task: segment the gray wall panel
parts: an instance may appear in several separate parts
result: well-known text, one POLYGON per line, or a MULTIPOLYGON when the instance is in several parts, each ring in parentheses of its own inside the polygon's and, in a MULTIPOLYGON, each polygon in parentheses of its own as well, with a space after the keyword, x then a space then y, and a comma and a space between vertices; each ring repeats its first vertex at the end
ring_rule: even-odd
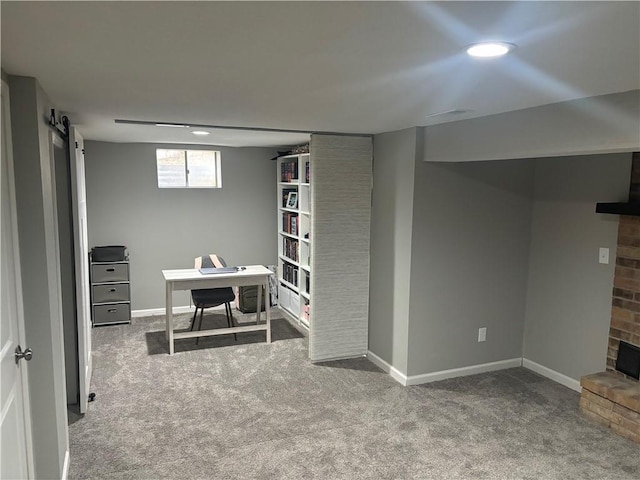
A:
POLYGON ((413 225, 408 375, 415 375, 521 357, 532 202, 533 162, 522 160, 516 161, 444 164, 420 162, 416 165, 413 225), (488 327, 486 342, 477 342, 479 327, 488 327))
POLYGON ((371 258, 369 324, 369 350, 404 374, 407 372, 410 274, 411 270, 411 237, 413 217, 414 175, 416 159, 417 128, 374 136, 374 158, 373 167, 374 185, 372 195, 371 234, 371 258))
MULTIPOLYGON (((90 246, 118 244, 126 245, 130 252, 132 310, 165 307, 164 286, 161 269, 191 268, 195 257, 207 253, 218 253, 231 265, 276 263, 276 227, 273 217, 273 206, 276 202, 274 184, 276 162, 270 161, 274 151, 268 148, 203 147, 191 145, 121 144, 85 141, 86 161, 88 228, 90 246), (222 167, 222 189, 159 189, 157 185, 155 148, 209 148, 221 151, 222 167)), ((174 295, 174 305, 189 305, 189 293, 179 292, 174 295)))
POLYGON ((311 322, 309 346, 310 359, 316 361, 365 355, 367 351, 369 291, 369 255, 372 167, 372 139, 368 137, 354 137, 323 135, 311 135, 312 218, 312 243, 311 322))
POLYGON ((582 375, 604 371, 605 367, 617 239, 618 215, 595 214, 595 204, 599 201, 627 201, 632 154, 627 153, 536 160, 535 185, 523 352, 525 358, 576 380, 582 375), (598 263, 598 247, 608 247, 610 251, 610 265, 598 263))

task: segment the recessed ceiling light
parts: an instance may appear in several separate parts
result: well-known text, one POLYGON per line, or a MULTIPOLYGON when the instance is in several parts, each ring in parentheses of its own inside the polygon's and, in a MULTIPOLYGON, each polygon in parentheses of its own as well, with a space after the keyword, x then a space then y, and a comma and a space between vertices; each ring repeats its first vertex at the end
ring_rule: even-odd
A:
POLYGON ((199 130, 195 130, 197 131, 192 131, 191 133, 198 136, 205 136, 210 134, 210 132, 199 130))
POLYGON ((481 43, 476 43, 468 47, 466 51, 470 56, 479 57, 496 57, 505 55, 516 47, 514 44, 502 42, 479 42, 481 43))

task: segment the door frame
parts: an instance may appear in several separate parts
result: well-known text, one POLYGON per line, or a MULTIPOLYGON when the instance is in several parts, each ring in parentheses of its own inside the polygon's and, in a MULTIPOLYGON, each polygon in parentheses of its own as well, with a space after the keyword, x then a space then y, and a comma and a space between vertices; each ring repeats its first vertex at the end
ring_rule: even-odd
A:
POLYGON ((92 326, 90 306, 88 233, 87 228, 86 201, 86 190, 84 162, 84 146, 82 137, 75 127, 70 125, 68 141, 71 183, 71 196, 74 252, 75 261, 76 301, 77 336, 77 356, 79 375, 79 409, 81 414, 85 414, 88 408, 88 402, 92 372, 92 351, 91 332, 92 326))

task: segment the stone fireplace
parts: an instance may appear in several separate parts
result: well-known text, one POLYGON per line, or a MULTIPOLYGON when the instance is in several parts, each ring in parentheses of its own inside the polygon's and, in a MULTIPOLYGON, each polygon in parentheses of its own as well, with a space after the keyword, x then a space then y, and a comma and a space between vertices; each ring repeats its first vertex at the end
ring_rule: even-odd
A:
POLYGON ((619 223, 615 273, 614 277, 612 305, 607 354, 606 369, 616 374, 638 382, 638 380, 615 370, 620 341, 626 342, 640 348, 640 217, 620 215, 619 223))
MULTIPOLYGON (((608 344, 606 369, 617 374, 637 382, 638 378, 633 378, 615 370, 621 340, 635 347, 640 347, 640 216, 628 214, 621 214, 619 220, 615 272, 613 285, 611 318, 608 344)), ((640 205, 640 152, 633 152, 629 194, 629 200, 626 206, 633 208, 640 205)))
POLYGON ((617 433, 640 444, 640 383, 634 372, 638 371, 640 360, 638 353, 640 346, 640 152, 635 152, 632 157, 632 165, 629 196, 629 203, 621 203, 597 204, 596 212, 619 214, 619 219, 615 269, 612 294, 612 304, 606 363, 606 371, 581 377, 582 390, 579 409, 589 418, 610 428, 617 433), (621 348, 624 354, 619 359, 621 348), (618 371, 623 370, 629 374, 618 371))

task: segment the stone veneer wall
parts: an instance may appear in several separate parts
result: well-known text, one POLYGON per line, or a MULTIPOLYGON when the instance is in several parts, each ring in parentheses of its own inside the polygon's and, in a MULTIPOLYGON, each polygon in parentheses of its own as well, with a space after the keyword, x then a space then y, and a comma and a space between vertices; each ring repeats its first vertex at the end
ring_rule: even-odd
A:
POLYGON ((615 432, 635 442, 640 444, 640 383, 621 378, 611 372, 602 372, 596 374, 588 375, 581 378, 582 391, 580 401, 580 410, 587 417, 594 421, 610 428, 615 432))
POLYGON ((619 342, 621 340, 640 347, 640 217, 620 216, 618 235, 618 240, 612 304, 612 308, 607 355, 607 370, 614 371, 619 342))
MULTIPOLYGON (((640 217, 620 215, 619 223, 612 306, 611 321, 609 335, 606 366, 607 370, 635 381, 638 380, 615 371, 615 366, 620 339, 626 342, 640 347, 640 217)), ((640 189, 640 153, 636 151, 633 155, 632 172, 631 176, 630 201, 637 201, 640 189)))

